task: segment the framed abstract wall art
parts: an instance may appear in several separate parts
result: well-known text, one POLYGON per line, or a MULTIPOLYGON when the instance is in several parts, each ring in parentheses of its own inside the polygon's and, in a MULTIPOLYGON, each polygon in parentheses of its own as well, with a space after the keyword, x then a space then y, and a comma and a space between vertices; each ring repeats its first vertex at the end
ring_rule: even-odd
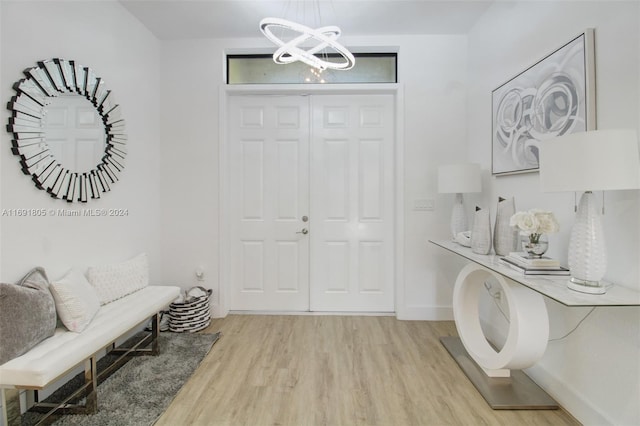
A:
POLYGON ((567 134, 596 129, 594 35, 593 28, 587 30, 519 74, 492 91, 492 175, 500 175, 538 171, 539 158, 538 145, 540 141, 567 134))

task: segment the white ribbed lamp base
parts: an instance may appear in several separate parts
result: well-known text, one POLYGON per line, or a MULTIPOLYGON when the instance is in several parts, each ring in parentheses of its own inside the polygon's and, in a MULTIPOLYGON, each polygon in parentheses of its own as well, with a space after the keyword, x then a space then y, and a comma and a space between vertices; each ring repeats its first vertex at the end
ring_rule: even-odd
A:
POLYGON ((595 197, 592 192, 588 191, 582 195, 579 205, 575 223, 572 230, 569 246, 568 261, 572 277, 568 285, 571 290, 592 294, 604 294, 607 290, 600 283, 606 271, 607 261, 604 233, 600 216, 597 211, 595 204, 595 197))

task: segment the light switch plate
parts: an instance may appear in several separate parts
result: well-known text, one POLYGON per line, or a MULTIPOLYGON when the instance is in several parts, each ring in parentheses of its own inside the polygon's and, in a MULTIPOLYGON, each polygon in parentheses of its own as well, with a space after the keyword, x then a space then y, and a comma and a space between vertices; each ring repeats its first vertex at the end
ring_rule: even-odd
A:
POLYGON ((433 211, 435 208, 435 203, 433 199, 418 199, 414 201, 414 210, 417 211, 433 211))

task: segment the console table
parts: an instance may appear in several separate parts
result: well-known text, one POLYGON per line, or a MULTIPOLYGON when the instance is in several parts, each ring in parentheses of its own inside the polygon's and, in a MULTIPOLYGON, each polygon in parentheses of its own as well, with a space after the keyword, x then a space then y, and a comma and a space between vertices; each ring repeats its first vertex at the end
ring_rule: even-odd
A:
POLYGON ((608 283, 606 294, 595 295, 576 292, 566 286, 568 276, 527 276, 499 262, 501 256, 475 254, 468 248, 451 241, 429 241, 434 245, 470 261, 459 273, 454 287, 453 304, 454 317, 459 337, 441 337, 441 342, 492 408, 497 409, 558 409, 557 403, 520 370, 530 367, 542 358, 546 349, 549 335, 548 315, 543 295, 569 307, 622 306, 640 306, 640 292, 608 283), (480 325, 478 300, 488 278, 497 281, 502 288, 509 310, 509 329, 507 338, 501 350, 497 351, 486 339, 480 325))

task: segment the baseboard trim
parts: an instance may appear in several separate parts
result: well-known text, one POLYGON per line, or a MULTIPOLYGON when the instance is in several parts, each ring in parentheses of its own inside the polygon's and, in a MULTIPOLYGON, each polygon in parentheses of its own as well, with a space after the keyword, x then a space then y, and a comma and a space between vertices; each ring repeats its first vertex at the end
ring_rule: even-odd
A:
POLYGON ((596 406, 588 401, 578 392, 573 388, 566 385, 565 383, 558 379, 540 364, 536 365, 527 369, 526 372, 532 379, 550 395, 559 402, 562 407, 582 424, 602 425, 603 424, 615 424, 617 423, 598 410, 596 406))
POLYGON ((310 311, 253 311, 231 310, 228 314, 239 315, 274 315, 309 316, 396 316, 395 312, 350 312, 342 311, 338 312, 310 311))
POLYGON ((454 319, 452 306, 438 306, 416 305, 406 306, 399 310, 396 317, 400 320, 415 320, 438 321, 451 321, 454 319))

